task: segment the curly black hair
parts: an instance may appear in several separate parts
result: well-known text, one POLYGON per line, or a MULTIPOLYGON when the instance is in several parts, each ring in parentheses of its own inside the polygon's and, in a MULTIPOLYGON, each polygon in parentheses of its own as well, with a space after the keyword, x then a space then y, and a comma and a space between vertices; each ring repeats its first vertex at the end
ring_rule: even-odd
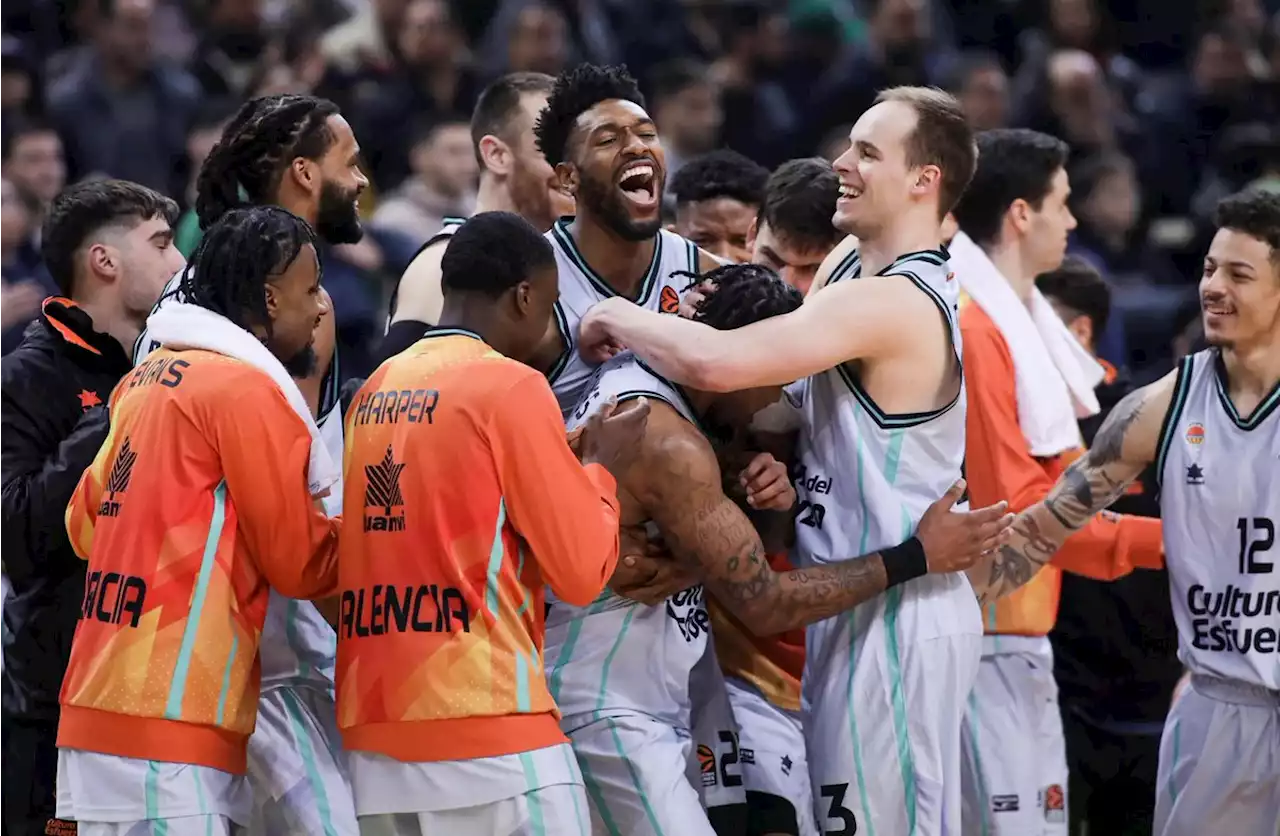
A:
POLYGON ((179 292, 187 301, 222 315, 247 331, 256 325, 272 330, 264 290, 265 285, 288 268, 308 244, 315 246, 315 233, 306 221, 277 206, 265 205, 231 210, 215 221, 205 234, 182 275, 179 292))
POLYGON ((307 95, 283 94, 256 98, 241 106, 204 162, 197 179, 196 213, 202 229, 208 229, 221 215, 238 206, 270 203, 287 166, 298 156, 317 161, 332 145, 335 137, 327 124, 328 118, 339 113, 338 106, 329 100, 307 95))
POLYGON ((669 189, 676 199, 677 205, 721 198, 732 198, 750 206, 759 207, 764 198, 765 187, 769 177, 769 171, 744 155, 730 149, 721 149, 704 154, 691 160, 679 169, 670 182, 669 189))
POLYGON ((1234 194, 1222 199, 1216 207, 1214 221, 1215 227, 1241 232, 1266 243, 1270 249, 1270 258, 1273 264, 1280 264, 1280 194, 1269 190, 1254 188, 1234 194))
POLYGON ((615 100, 631 101, 644 109, 646 101, 636 81, 624 66, 601 66, 584 63, 558 76, 548 100, 547 107, 538 118, 534 128, 537 145, 552 167, 565 160, 569 139, 576 121, 581 114, 602 101, 615 100))
POLYGON ((704 297, 698 304, 693 319, 720 330, 732 330, 769 318, 786 314, 798 309, 804 303, 804 296, 795 288, 785 282, 767 266, 751 263, 724 265, 702 275, 681 271, 674 274, 692 279, 686 290, 696 287, 703 287, 704 297))

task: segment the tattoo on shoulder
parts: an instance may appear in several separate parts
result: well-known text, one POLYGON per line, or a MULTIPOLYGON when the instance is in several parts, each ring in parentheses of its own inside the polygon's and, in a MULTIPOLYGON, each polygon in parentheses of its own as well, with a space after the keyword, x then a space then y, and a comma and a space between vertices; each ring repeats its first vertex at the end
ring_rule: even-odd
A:
POLYGON ((1095 437, 1093 445, 1090 450, 1090 458, 1099 466, 1120 460, 1125 439, 1131 427, 1140 416, 1146 404, 1146 394, 1142 389, 1128 394, 1110 413, 1095 437))

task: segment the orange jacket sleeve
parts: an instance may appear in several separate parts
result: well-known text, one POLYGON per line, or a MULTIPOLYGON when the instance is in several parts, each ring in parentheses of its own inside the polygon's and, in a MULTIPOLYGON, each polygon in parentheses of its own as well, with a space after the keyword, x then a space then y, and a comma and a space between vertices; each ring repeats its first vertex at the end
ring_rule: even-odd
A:
POLYGON ((288 597, 307 599, 334 594, 337 582, 337 537, 341 521, 327 517, 310 496, 307 477, 312 439, 308 429, 275 385, 262 379, 240 386, 232 408, 219 409, 214 418, 216 442, 229 494, 236 510, 238 529, 258 567, 273 588, 288 597))
POLYGON ((111 444, 111 440, 109 436, 107 440, 102 446, 90 466, 84 470, 67 507, 65 515, 65 523, 70 543, 77 556, 83 560, 88 560, 92 549, 94 529, 101 500, 103 481, 100 477, 100 472, 111 444))
MULTIPOLYGON (((1019 424, 1014 365, 1005 339, 993 328, 972 328, 963 333, 963 356, 968 402, 967 414, 966 477, 973 507, 981 507, 1006 499, 1015 513, 1045 499, 1054 485, 1056 476, 1029 452, 1019 424)), ((1051 563, 1061 569, 1101 580, 1111 580, 1128 574, 1134 568, 1158 568, 1163 565, 1160 521, 1152 519, 1103 513, 1066 541, 1051 563)))
POLYGON ((491 419, 490 438, 509 519, 516 530, 529 545, 545 580, 557 597, 574 606, 586 606, 602 592, 615 567, 619 550, 619 509, 614 478, 599 465, 582 466, 569 448, 559 408, 545 379, 532 373, 515 384, 499 402, 491 419))

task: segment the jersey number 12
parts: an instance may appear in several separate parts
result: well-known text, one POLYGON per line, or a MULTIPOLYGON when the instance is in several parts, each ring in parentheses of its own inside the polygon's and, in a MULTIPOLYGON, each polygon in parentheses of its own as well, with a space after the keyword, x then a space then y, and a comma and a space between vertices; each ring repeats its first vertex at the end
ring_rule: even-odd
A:
POLYGON ((1240 535, 1239 570, 1240 574, 1268 574, 1274 572, 1274 563, 1261 560, 1259 557, 1262 553, 1270 551, 1275 542, 1275 524, 1271 519, 1265 517, 1239 518, 1237 527, 1240 535))

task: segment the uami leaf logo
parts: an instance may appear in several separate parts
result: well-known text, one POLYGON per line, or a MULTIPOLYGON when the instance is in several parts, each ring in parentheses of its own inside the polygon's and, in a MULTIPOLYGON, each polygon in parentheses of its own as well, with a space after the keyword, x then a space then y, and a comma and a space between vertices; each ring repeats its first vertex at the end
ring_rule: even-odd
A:
POLYGON ((137 459, 137 454, 132 450, 130 438, 126 437, 118 451, 105 485, 108 495, 101 503, 99 509, 99 516, 110 517, 118 516, 122 504, 116 495, 126 493, 130 482, 134 465, 137 459))
POLYGON ((1203 443, 1205 435, 1204 427, 1199 423, 1193 423, 1188 426, 1185 436, 1188 443, 1197 446, 1203 443))
POLYGON ((365 471, 367 482, 365 493, 365 531, 402 531, 404 527, 404 512, 394 513, 394 509, 405 505, 400 484, 400 477, 407 464, 395 462, 392 446, 388 445, 381 461, 372 465, 365 465, 365 471))

